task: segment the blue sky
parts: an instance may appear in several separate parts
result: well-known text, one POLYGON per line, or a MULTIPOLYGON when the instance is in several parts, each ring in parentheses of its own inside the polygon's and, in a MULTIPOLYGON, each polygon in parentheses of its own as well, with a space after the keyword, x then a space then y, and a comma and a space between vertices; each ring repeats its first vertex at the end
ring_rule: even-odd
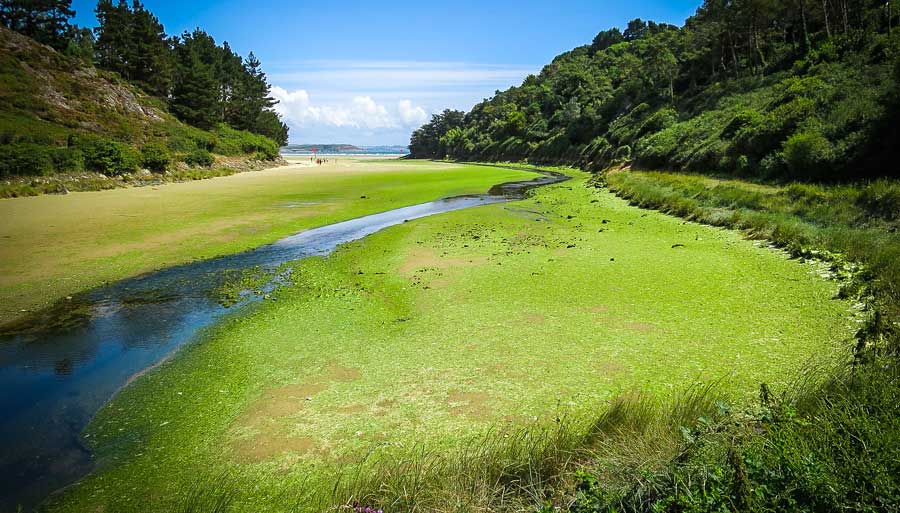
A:
MULTIPOLYGON (((219 41, 227 41, 243 56, 252 50, 261 60, 281 104, 277 107, 291 127, 291 143, 407 144, 410 132, 434 113, 447 108, 470 109, 475 103, 523 80, 528 74, 537 72, 557 54, 590 41, 599 30, 622 25, 637 17, 681 25, 702 0, 454 1, 403 1, 390 3, 329 1, 201 0, 170 1, 144 0, 145 5, 158 16, 170 35, 200 26, 219 41)), ((95 26, 94 0, 73 0, 79 25, 95 26)))

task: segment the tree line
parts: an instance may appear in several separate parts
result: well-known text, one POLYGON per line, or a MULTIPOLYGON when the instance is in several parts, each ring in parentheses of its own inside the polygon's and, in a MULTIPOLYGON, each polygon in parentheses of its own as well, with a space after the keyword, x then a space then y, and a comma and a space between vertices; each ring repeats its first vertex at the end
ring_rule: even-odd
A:
POLYGON ((99 25, 92 30, 72 25, 69 21, 75 14, 71 7, 71 0, 0 0, 0 24, 67 54, 83 59, 101 69, 114 72, 140 87, 149 94, 166 100, 173 114, 182 121, 202 129, 211 129, 220 123, 268 137, 280 145, 286 145, 288 138, 288 128, 273 109, 276 102, 270 95, 271 88, 260 62, 252 52, 245 59, 233 51, 227 42, 218 45, 214 38, 199 28, 178 36, 169 36, 157 17, 138 0, 128 1, 99 0, 95 10, 99 25))
POLYGON ((572 164, 599 170, 620 162, 678 170, 751 174, 764 177, 842 178, 858 174, 861 160, 870 173, 884 173, 898 155, 897 118, 900 93, 900 36, 896 33, 900 16, 892 0, 706 0, 682 27, 636 19, 624 27, 601 31, 590 43, 558 56, 537 75, 474 106, 469 113, 445 110, 411 135, 410 147, 413 157, 497 160, 526 160, 572 164))

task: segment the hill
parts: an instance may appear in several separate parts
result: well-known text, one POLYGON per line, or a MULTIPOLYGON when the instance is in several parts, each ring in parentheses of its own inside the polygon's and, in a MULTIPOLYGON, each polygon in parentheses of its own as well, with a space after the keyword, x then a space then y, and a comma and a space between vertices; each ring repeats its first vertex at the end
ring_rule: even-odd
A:
POLYGON ((682 28, 634 19, 624 32, 616 28, 600 32, 593 42, 559 55, 539 73, 475 106, 469 113, 446 110, 413 134, 410 149, 416 157, 564 163, 595 171, 629 161, 638 167, 768 178, 821 179, 832 180, 896 174, 895 162, 900 155, 900 38, 893 28, 900 21, 891 3, 850 0, 839 2, 706 1, 682 28))
POLYGON ((207 131, 182 123, 171 114, 163 100, 149 95, 114 73, 101 70, 77 58, 65 55, 28 37, 0 27, 0 178, 5 179, 0 189, 0 197, 85 189, 108 188, 138 181, 154 181, 195 178, 232 173, 239 170, 271 166, 278 158, 278 148, 275 142, 263 136, 233 129, 222 123, 207 131))

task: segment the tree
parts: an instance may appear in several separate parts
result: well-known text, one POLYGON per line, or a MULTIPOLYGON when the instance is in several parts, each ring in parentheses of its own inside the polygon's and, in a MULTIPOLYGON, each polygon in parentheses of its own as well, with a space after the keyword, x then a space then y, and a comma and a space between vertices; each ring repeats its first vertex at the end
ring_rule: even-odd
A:
POLYGON ((96 39, 95 47, 97 64, 104 69, 118 73, 124 78, 137 84, 150 94, 162 97, 168 96, 171 87, 174 71, 174 59, 172 51, 172 44, 158 18, 145 8, 139 0, 134 0, 131 7, 123 0, 115 4, 110 0, 100 0, 95 11, 99 24, 95 29, 96 39))
POLYGON ((218 93, 218 87, 212 66, 202 61, 196 49, 182 41, 177 47, 178 67, 170 101, 172 112, 182 121, 202 129, 212 129, 220 120, 220 113, 218 93))
POLYGON ((125 0, 120 0, 117 4, 113 4, 112 0, 99 0, 95 12, 99 25, 94 29, 96 38, 95 46, 97 63, 101 68, 118 73, 124 77, 129 78, 131 55, 133 51, 131 29, 131 12, 125 0))
POLYGON ((72 28, 68 22, 76 13, 71 7, 71 0, 0 0, 0 23, 11 30, 18 32, 50 46, 58 50, 65 50, 69 43, 72 28))
POLYGON ((219 60, 219 65, 216 70, 216 77, 220 84, 220 98, 223 120, 235 127, 235 121, 240 115, 237 106, 242 85, 245 75, 242 58, 234 52, 226 40, 221 49, 221 56, 219 60))
POLYGON ((287 127, 280 119, 273 109, 278 102, 271 97, 271 88, 263 71, 259 59, 251 52, 243 66, 243 75, 237 86, 234 96, 231 101, 233 105, 228 111, 233 113, 230 122, 234 127, 270 137, 283 145, 287 140, 287 127))
POLYGON ((131 57, 126 64, 128 78, 138 83, 148 92, 157 96, 164 97, 168 95, 173 76, 173 61, 171 47, 163 26, 155 15, 145 9, 140 0, 134 0, 130 15, 130 51, 126 53, 131 57))
POLYGON ((612 28, 612 29, 599 32, 591 44, 591 53, 594 54, 607 49, 608 48, 625 40, 621 31, 617 28, 612 28))
POLYGON ((641 19, 637 18, 629 22, 626 30, 624 31, 623 36, 624 40, 630 42, 635 41, 644 37, 648 34, 648 24, 641 19))
POLYGON ((287 146, 289 130, 287 126, 276 112, 272 110, 265 110, 259 114, 255 123, 254 132, 267 137, 275 141, 280 146, 287 146))

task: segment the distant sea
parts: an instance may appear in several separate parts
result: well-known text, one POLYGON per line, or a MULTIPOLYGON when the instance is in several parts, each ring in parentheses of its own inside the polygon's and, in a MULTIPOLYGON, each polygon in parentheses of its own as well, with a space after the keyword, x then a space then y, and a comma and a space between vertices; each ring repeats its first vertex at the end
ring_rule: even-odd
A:
POLYGON ((280 149, 281 155, 286 156, 315 155, 326 156, 386 156, 395 155, 399 157, 410 154, 407 146, 364 146, 342 145, 288 145, 280 149))

